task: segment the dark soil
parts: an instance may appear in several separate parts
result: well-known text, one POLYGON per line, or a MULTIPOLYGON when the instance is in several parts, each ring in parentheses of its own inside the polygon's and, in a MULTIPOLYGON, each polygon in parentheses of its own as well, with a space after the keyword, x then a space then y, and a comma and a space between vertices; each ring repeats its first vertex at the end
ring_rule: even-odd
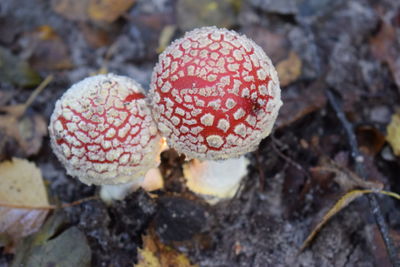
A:
MULTIPOLYGON (((165 175, 166 188, 150 194, 141 190, 110 206, 97 199, 63 209, 68 226, 76 226, 85 234, 92 253, 91 266, 130 266, 138 260, 138 249, 143 246, 142 236, 152 232, 166 244, 187 255, 194 264, 206 266, 392 266, 367 200, 363 196, 332 218, 303 253, 298 253, 303 241, 325 213, 349 188, 339 182, 332 173, 315 172, 312 167, 321 166, 332 160, 345 169, 355 171, 355 163, 345 130, 326 96, 327 89, 333 91, 353 128, 362 154, 362 165, 366 172, 366 179, 382 183, 385 189, 399 192, 400 161, 384 138, 391 115, 399 108, 400 96, 400 67, 394 62, 400 58, 400 2, 396 0, 286 0, 282 1, 242 0, 237 8, 226 13, 231 18, 230 27, 249 36, 262 46, 276 64, 287 58, 290 52, 295 52, 302 62, 301 75, 282 89, 283 105, 273 135, 262 141, 258 150, 248 155, 251 163, 240 190, 234 198, 211 206, 187 190, 182 183, 182 159, 173 151, 163 152, 161 169, 165 175), (391 27, 393 35, 382 33, 383 27, 391 27)), ((43 78, 52 73, 56 78, 36 99, 28 111, 33 114, 39 114, 48 122, 56 101, 72 84, 104 67, 110 72, 132 77, 148 89, 152 69, 157 59, 160 34, 166 24, 176 26, 173 38, 181 36, 188 25, 202 26, 200 22, 191 22, 184 25, 175 6, 183 5, 185 1, 161 0, 138 0, 128 12, 111 24, 97 24, 89 21, 72 21, 55 12, 50 0, 1 0, 0 5, 0 46, 30 63, 43 78), (57 68, 50 64, 40 65, 41 59, 29 45, 29 34, 42 25, 50 25, 65 44, 71 67, 57 68)), ((16 157, 28 158, 39 166, 49 187, 49 193, 54 203, 68 203, 98 194, 94 186, 89 187, 68 176, 49 147, 49 137, 45 137, 38 153, 29 156, 11 139, 0 134, 4 141, 0 147, 0 160, 16 157)), ((379 203, 394 242, 400 240, 400 204, 393 199, 378 196, 379 203)), ((23 103, 33 90, 35 86, 22 87, 6 80, 0 80, 0 105, 23 103)), ((13 261, 13 255, 0 250, 0 266, 8 266, 13 261)), ((226 16, 222 9, 218 16, 226 16)), ((206 1, 227 3, 231 1, 206 1)))

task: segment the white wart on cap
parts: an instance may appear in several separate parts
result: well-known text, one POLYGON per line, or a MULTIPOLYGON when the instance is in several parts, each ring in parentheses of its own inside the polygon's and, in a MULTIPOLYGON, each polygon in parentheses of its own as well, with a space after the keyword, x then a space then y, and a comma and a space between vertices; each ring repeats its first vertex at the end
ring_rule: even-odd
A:
POLYGON ((143 176, 150 169, 158 165, 157 159, 161 146, 160 137, 146 102, 143 90, 139 84, 127 77, 108 74, 90 77, 78 82, 69 89, 56 104, 49 127, 52 148, 57 157, 65 167, 69 175, 77 177, 86 184, 116 184, 128 182, 143 176))
POLYGON ((188 32, 184 37, 173 42, 159 57, 159 61, 154 70, 151 83, 151 92, 153 113, 159 129, 166 138, 169 146, 191 158, 214 160, 236 157, 256 149, 260 141, 269 134, 276 119, 279 109, 282 104, 280 97, 280 89, 277 74, 270 60, 261 48, 250 39, 233 31, 211 27, 205 27, 188 32))

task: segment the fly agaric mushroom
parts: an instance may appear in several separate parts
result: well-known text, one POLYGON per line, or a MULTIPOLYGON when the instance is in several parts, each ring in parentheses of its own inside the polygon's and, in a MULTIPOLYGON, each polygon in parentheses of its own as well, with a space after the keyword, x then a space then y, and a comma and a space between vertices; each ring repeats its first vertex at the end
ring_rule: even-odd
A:
POLYGON ((161 139, 146 102, 143 90, 139 84, 129 78, 112 74, 106 74, 87 78, 73 85, 56 103, 49 127, 52 148, 59 161, 64 165, 69 175, 76 177, 82 182, 89 185, 112 185, 123 184, 123 186, 107 187, 100 194, 107 200, 111 198, 121 199, 133 183, 139 183, 148 170, 159 165, 157 160, 161 147, 161 139))
MULTIPOLYGON (((255 150, 262 139, 269 135, 277 116, 281 105, 279 81, 271 61, 262 49, 250 39, 233 31, 211 27, 204 27, 186 33, 184 37, 173 42, 159 57, 159 61, 155 67, 152 78, 150 95, 152 100, 153 115, 161 132, 165 136, 169 146, 184 154, 189 158, 195 158, 201 160, 223 160, 240 157, 247 153, 255 150)), ((245 171, 242 164, 237 164, 241 170, 233 180, 239 182, 245 171)), ((201 179, 193 172, 185 177, 196 177, 197 185, 201 179)), ((220 177, 208 177, 208 187, 212 180, 218 181, 220 177)), ((202 171, 208 175, 216 172, 210 171, 202 171)), ((202 191, 195 188, 194 191, 202 191)))

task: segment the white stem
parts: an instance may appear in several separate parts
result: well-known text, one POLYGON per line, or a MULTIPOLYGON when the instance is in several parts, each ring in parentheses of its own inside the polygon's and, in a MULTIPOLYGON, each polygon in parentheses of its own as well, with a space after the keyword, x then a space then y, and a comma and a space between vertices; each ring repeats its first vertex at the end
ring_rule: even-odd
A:
POLYGON ((143 177, 142 177, 130 182, 119 184, 105 185, 101 185, 100 196, 100 197, 105 203, 109 204, 113 201, 117 200, 121 200, 125 198, 125 196, 137 189, 143 181, 143 177))
POLYGON ((120 184, 104 185, 101 186, 100 197, 105 203, 109 204, 116 200, 121 200, 125 198, 128 194, 136 190, 140 187, 144 188, 147 191, 151 191, 163 188, 163 179, 161 174, 158 168, 153 168, 148 171, 144 177, 137 178, 133 181, 125 183, 120 184))
POLYGON ((187 181, 187 185, 189 189, 203 197, 209 204, 214 204, 223 199, 230 198, 234 196, 238 189, 242 178, 247 174, 247 167, 249 163, 248 159, 242 156, 238 158, 216 161, 205 161, 201 162, 198 160, 194 160, 184 165, 184 174, 187 181))

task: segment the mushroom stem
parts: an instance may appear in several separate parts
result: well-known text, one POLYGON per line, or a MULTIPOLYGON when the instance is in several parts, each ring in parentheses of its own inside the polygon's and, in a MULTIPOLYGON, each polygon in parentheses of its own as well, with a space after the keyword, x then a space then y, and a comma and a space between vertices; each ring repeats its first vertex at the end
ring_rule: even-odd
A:
POLYGON ((233 197, 236 193, 242 179, 247 173, 247 167, 249 163, 248 159, 244 156, 240 156, 242 157, 223 160, 213 161, 212 160, 206 161, 202 161, 195 159, 187 163, 183 167, 183 171, 186 179, 186 183, 189 189, 200 196, 212 205, 223 199, 228 199, 233 197))
POLYGON ((130 193, 136 190, 141 187, 147 191, 151 191, 163 188, 163 179, 159 169, 157 168, 153 168, 148 171, 144 177, 143 176, 138 178, 133 181, 125 183, 120 184, 116 184, 102 185, 100 191, 100 197, 105 203, 110 204, 116 200, 122 200, 130 193))
POLYGON ((141 177, 134 180, 135 181, 119 184, 109 184, 101 185, 100 193, 100 197, 105 203, 109 204, 116 200, 120 200, 124 199, 126 195, 138 188, 139 188, 145 177, 141 177))

